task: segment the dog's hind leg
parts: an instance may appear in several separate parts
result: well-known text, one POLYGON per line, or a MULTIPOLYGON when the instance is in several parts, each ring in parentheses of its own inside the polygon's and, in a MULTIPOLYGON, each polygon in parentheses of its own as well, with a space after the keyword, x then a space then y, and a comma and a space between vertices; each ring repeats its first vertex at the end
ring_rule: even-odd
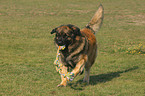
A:
POLYGON ((90 68, 85 70, 85 75, 83 81, 83 82, 87 82, 87 84, 89 84, 90 74, 90 68))

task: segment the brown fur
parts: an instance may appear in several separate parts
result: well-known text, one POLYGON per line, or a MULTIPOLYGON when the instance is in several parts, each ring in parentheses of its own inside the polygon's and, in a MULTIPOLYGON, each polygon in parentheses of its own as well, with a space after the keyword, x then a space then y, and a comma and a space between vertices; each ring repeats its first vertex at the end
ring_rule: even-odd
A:
MULTIPOLYGON (((60 53, 60 57, 59 61, 64 65, 60 68, 62 69, 61 73, 64 74, 65 74, 70 70, 68 69, 72 69, 72 71, 70 72, 74 73, 74 77, 75 77, 79 74, 81 74, 85 67, 85 76, 83 81, 89 83, 89 79, 90 69, 91 67, 94 63, 97 56, 97 45, 96 38, 94 34, 97 30, 98 31, 102 24, 103 18, 103 7, 101 4, 98 10, 95 14, 94 16, 86 27, 81 30, 79 30, 79 28, 73 25, 63 25, 58 27, 54 29, 53 29, 51 33, 56 33, 55 41, 56 45, 60 46, 62 45, 66 45, 66 46, 65 50, 61 50, 60 53)), ((66 86, 67 84, 68 79, 61 75, 62 82, 57 86, 66 86)))

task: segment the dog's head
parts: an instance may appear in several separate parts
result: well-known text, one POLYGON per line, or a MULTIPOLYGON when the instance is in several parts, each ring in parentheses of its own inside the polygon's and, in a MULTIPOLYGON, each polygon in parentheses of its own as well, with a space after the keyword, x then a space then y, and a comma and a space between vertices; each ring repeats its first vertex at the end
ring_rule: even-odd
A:
POLYGON ((56 33, 55 39, 54 39, 56 44, 59 46, 63 46, 63 45, 67 46, 72 43, 73 43, 74 39, 75 41, 76 36, 80 36, 81 35, 80 30, 79 28, 73 25, 69 24, 67 25, 62 25, 56 28, 51 31, 51 34, 56 33))

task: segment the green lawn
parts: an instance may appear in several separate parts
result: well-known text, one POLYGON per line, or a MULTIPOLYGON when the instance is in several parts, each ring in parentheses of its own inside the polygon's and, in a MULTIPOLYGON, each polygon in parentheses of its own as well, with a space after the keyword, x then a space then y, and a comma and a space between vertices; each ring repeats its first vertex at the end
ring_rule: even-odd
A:
POLYGON ((145 0, 0 0, 0 96, 145 96, 145 0), (55 35, 51 35, 50 33, 52 29, 62 24, 73 24, 81 28, 83 28, 90 20, 100 4, 101 2, 104 7, 105 12, 104 17, 104 22, 102 27, 100 31, 96 35, 98 43, 98 57, 96 61, 91 70, 90 84, 87 86, 81 84, 82 78, 83 80, 83 75, 77 77, 74 81, 70 82, 67 87, 61 88, 56 87, 60 82, 60 76, 56 71, 53 62, 55 59, 56 54, 56 50, 53 39, 55 35))

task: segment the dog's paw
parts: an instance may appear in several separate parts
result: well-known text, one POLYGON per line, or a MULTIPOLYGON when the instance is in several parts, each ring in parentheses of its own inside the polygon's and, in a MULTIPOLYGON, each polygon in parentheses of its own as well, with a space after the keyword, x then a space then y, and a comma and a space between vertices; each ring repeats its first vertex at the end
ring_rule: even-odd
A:
POLYGON ((74 77, 74 73, 70 72, 72 73, 67 74, 66 76, 69 81, 73 81, 74 77))
POLYGON ((88 83, 90 82, 83 81, 81 84, 85 86, 90 84, 88 83))

